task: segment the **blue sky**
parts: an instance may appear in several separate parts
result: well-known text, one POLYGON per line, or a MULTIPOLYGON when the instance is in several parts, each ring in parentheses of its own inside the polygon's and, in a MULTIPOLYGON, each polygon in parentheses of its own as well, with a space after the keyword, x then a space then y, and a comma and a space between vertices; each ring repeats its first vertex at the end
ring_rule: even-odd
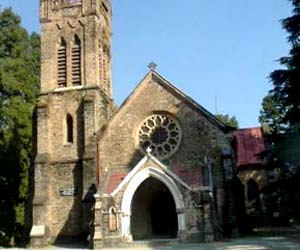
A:
MULTIPOLYGON (((286 42, 286 33, 281 27, 279 20, 291 15, 291 6, 289 1, 284 0, 141 0, 113 0, 113 83, 114 97, 116 102, 119 106, 148 71, 147 65, 152 61, 158 64, 157 71, 211 112, 234 115, 238 120, 241 127, 259 126, 258 119, 262 99, 271 87, 268 78, 269 72, 280 67, 276 60, 282 56, 287 55, 289 48, 286 42)), ((22 18, 23 26, 31 32, 35 31, 39 32, 38 15, 38 0, 0 0, 2 6, 11 6, 22 18)))

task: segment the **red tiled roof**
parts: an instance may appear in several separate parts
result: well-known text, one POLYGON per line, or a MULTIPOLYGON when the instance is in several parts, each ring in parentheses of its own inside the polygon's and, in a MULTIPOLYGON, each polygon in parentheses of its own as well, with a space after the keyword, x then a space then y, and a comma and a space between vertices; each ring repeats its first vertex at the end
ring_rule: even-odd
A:
MULTIPOLYGON (((185 182, 192 187, 198 187, 202 186, 202 171, 200 167, 198 168, 194 168, 186 169, 179 167, 174 168, 174 173, 181 179, 185 182)), ((126 176, 128 174, 124 173, 112 173, 108 178, 104 191, 104 193, 109 194, 113 192, 123 180, 126 176)))
POLYGON ((234 132, 234 135, 236 139, 237 159, 237 166, 239 167, 247 165, 258 165, 256 164, 262 165, 265 163, 259 156, 259 154, 266 150, 265 141, 264 142, 263 132, 261 127, 254 127, 256 128, 252 128, 240 129, 234 132))
POLYGON ((198 187, 202 186, 202 171, 201 167, 195 167, 187 169, 179 167, 175 167, 174 169, 174 173, 181 179, 186 183, 192 187, 198 187))
POLYGON ((114 173, 110 175, 106 184, 106 186, 104 192, 107 194, 109 194, 113 192, 126 176, 128 174, 122 173, 114 173))

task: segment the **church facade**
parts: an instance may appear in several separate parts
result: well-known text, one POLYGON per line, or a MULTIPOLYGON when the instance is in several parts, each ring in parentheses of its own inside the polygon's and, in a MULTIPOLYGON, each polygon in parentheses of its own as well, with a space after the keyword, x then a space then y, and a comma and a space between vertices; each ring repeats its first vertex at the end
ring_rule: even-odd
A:
POLYGON ((33 224, 30 235, 32 245, 42 245, 52 243, 64 238, 74 238, 83 237, 89 241, 91 247, 100 248, 105 245, 127 244, 137 240, 160 238, 174 238, 184 242, 214 241, 221 238, 236 228, 234 193, 235 167, 235 153, 231 146, 233 131, 218 120, 209 112, 177 88, 153 69, 149 71, 122 105, 117 109, 114 103, 112 93, 111 68, 111 5, 109 0, 40 0, 41 44, 41 89, 36 108, 36 155, 34 163, 33 224))

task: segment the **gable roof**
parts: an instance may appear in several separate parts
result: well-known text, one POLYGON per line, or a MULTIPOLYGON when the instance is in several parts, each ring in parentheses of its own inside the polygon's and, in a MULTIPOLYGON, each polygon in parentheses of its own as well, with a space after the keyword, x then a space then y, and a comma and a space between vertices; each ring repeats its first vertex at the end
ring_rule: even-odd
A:
POLYGON ((178 97, 184 102, 198 112, 202 113, 209 121, 215 125, 220 129, 226 132, 235 129, 226 125, 218 119, 210 112, 202 106, 189 96, 185 94, 185 93, 175 86, 165 78, 163 77, 155 71, 153 70, 152 70, 148 73, 152 73, 153 80, 157 80, 158 83, 169 90, 178 97))
POLYGON ((266 150, 265 140, 264 139, 263 135, 263 131, 261 127, 253 127, 255 128, 251 128, 239 129, 234 132, 234 136, 236 140, 237 160, 237 167, 240 168, 244 166, 257 165, 264 165, 265 161, 260 157, 260 154, 266 150))
POLYGON ((170 92, 197 112, 201 113, 204 116, 214 125, 224 132, 234 131, 234 128, 228 126, 219 120, 211 113, 199 104, 189 96, 187 95, 155 71, 151 69, 144 77, 125 100, 118 109, 112 118, 109 122, 108 125, 121 114, 125 107, 131 102, 141 89, 144 84, 147 80, 151 80, 166 89, 170 92))

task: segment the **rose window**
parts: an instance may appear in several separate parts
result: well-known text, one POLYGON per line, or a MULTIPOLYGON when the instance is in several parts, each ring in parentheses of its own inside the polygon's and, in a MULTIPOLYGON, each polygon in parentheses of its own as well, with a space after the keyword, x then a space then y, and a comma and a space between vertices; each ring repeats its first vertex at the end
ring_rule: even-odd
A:
POLYGON ((161 159, 164 159, 174 154, 178 148, 181 140, 181 130, 179 124, 175 119, 165 115, 151 115, 143 121, 139 129, 138 139, 139 141, 139 145, 143 151, 147 151, 149 147, 151 150, 151 154, 161 159))

